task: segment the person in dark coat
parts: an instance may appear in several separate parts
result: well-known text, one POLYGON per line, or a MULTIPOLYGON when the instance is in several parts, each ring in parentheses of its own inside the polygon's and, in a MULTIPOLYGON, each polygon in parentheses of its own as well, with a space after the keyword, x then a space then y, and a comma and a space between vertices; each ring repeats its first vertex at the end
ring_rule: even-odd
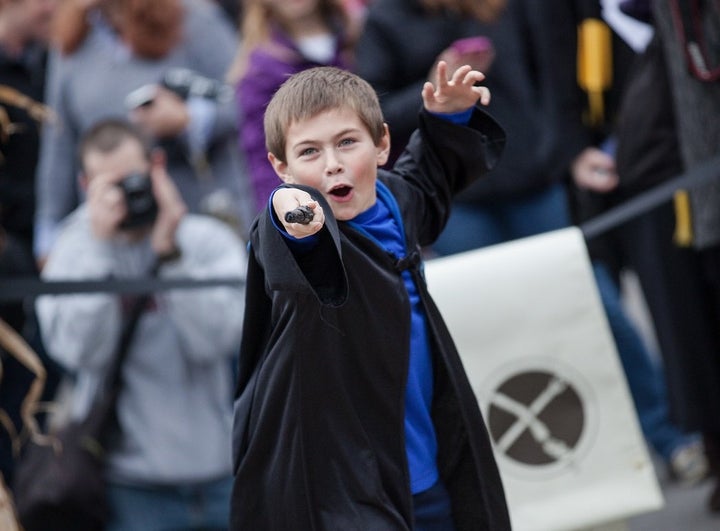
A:
MULTIPOLYGON (((456 197, 450 218, 431 250, 438 255, 449 255, 568 227, 573 223, 571 206, 589 216, 587 195, 600 196, 618 183, 612 156, 599 148, 611 128, 611 119, 623 86, 624 68, 633 53, 617 36, 609 36, 614 63, 613 82, 601 94, 607 120, 591 127, 582 117, 589 114, 587 93, 580 86, 577 66, 578 24, 585 19, 601 17, 599 0, 514 0, 485 2, 503 8, 498 17, 462 16, 463 0, 444 1, 442 9, 432 9, 430 0, 375 0, 369 9, 365 26, 356 50, 357 72, 377 90, 382 108, 390 125, 394 145, 403 143, 417 119, 412 110, 420 105, 419 91, 434 63, 453 50, 456 39, 482 35, 494 43, 494 57, 488 71, 487 86, 493 95, 492 115, 502 123, 508 139, 503 158, 485 178, 474 182, 456 197), (583 181, 583 188, 569 201, 567 188, 571 180, 583 181), (592 192, 586 190, 588 177, 595 188, 592 192), (396 31, 401 22, 405 31, 396 31)), ((612 256, 594 240, 590 248, 598 288, 645 436, 674 477, 690 482, 701 479, 707 467, 695 434, 687 435, 669 420, 662 372, 621 304, 619 288, 611 273, 612 256), (693 459, 677 458, 690 453, 693 459)))
POLYGON ((447 64, 438 63, 436 84, 425 83, 419 129, 392 170, 377 169, 387 161, 390 139, 374 89, 357 75, 332 67, 316 67, 294 75, 277 92, 266 110, 265 127, 269 158, 284 184, 273 192, 267 209, 258 216, 251 231, 245 322, 240 354, 233 435, 235 480, 231 511, 231 529, 296 530, 510 530, 510 524, 502 484, 482 416, 450 334, 424 283, 420 248, 436 239, 448 218, 452 197, 496 164, 505 142, 502 128, 474 104, 490 102, 487 88, 473 86, 485 76, 465 65, 448 77, 447 64), (310 217, 302 224, 285 217, 299 209, 310 217))
MULTIPOLYGON (((708 501, 708 510, 720 513, 720 320, 720 185, 715 181, 687 190, 689 227, 683 223, 683 201, 663 205, 629 225, 638 244, 626 246, 643 285, 669 380, 672 414, 683 427, 702 432, 713 484, 708 501)), ((720 7, 719 3, 674 0, 626 1, 620 4, 626 12, 653 22, 654 38, 638 66, 631 86, 623 98, 622 119, 618 127, 618 168, 626 198, 709 162, 720 154, 720 123, 717 119, 720 108, 720 7), (692 55, 693 41, 704 43, 692 55)))

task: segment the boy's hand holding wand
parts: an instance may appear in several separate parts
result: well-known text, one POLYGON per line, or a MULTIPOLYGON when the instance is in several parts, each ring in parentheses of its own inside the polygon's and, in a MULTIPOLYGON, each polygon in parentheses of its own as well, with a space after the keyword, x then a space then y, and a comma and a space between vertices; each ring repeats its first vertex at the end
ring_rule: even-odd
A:
POLYGON ((288 234, 296 238, 303 238, 309 236, 318 232, 324 224, 325 219, 322 207, 306 192, 302 190, 294 188, 282 188, 275 191, 272 202, 274 209, 288 234), (305 218, 295 222, 293 215, 298 208, 309 210, 313 217, 308 222, 305 218))

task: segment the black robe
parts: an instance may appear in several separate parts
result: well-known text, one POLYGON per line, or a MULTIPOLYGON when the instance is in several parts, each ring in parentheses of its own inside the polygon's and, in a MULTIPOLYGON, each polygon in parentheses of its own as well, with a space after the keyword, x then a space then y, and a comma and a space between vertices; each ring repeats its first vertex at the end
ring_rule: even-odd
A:
POLYGON ((434 394, 432 414, 437 435, 439 472, 449 491, 458 530, 510 530, 503 489, 481 413, 448 330, 425 285, 418 249, 434 240, 445 225, 453 195, 494 165, 504 145, 504 133, 494 120, 476 109, 468 126, 458 126, 422 111, 420 128, 392 172, 380 170, 378 176, 394 195, 403 219, 409 258, 393 257, 347 223, 335 221, 328 205, 316 190, 306 188, 321 204, 327 218, 316 249, 296 258, 273 224, 269 212, 261 213, 252 228, 245 317, 234 422, 235 478, 231 511, 232 530, 344 530, 412 530, 412 504, 404 436, 404 405, 410 341, 410 303, 400 271, 408 267, 418 287, 427 316, 434 368, 434 394))

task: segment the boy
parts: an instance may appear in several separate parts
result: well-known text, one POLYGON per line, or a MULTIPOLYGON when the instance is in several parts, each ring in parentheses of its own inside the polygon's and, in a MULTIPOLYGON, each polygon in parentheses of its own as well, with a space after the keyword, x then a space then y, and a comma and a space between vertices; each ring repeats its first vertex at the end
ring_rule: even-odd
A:
POLYGON ((367 83, 355 75, 328 66, 311 69, 292 76, 275 94, 264 116, 269 159, 284 184, 273 193, 268 210, 260 214, 252 230, 245 318, 234 425, 235 481, 231 511, 231 529, 296 530, 507 530, 510 526, 501 483, 477 403, 447 329, 425 288, 419 248, 432 242, 444 226, 452 196, 495 164, 505 140, 501 127, 474 106, 478 99, 487 105, 490 95, 486 88, 473 86, 485 76, 465 65, 448 78, 446 64, 437 67, 437 83, 424 85, 421 127, 392 171, 378 170, 387 160, 390 142, 375 93, 367 83), (313 213, 308 224, 285 221, 285 215, 302 205, 313 213))
MULTIPOLYGON (((147 529, 226 529, 232 480, 230 455, 232 378, 230 369, 242 325, 243 291, 234 285, 209 289, 173 290, 155 294, 141 316, 122 369, 122 384, 117 406, 119 432, 107 454, 108 497, 111 513, 107 528, 116 531, 147 529)), ((229 276, 245 270, 247 257, 241 239, 225 224, 213 218, 190 214, 167 171, 161 152, 151 152, 137 129, 122 120, 108 119, 89 128, 80 145, 82 180, 88 199, 66 219, 43 272, 44 279, 85 280, 111 278, 135 278, 145 276, 159 259, 158 275, 207 278, 229 276), (148 189, 138 185, 129 196, 119 186, 132 177, 136 183, 149 179, 156 209, 149 207, 148 189)), ((43 337, 49 355, 77 377, 72 409, 75 417, 83 417, 110 367, 129 300, 116 294, 98 293, 39 297, 37 307, 43 337)))

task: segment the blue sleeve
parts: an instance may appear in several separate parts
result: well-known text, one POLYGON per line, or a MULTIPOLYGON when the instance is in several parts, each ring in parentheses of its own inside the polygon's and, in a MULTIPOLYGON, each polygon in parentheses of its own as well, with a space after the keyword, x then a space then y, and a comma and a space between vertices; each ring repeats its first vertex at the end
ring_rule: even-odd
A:
POLYGON ((429 113, 438 117, 458 125, 467 125, 469 122, 473 113, 474 106, 464 111, 453 113, 429 113))

